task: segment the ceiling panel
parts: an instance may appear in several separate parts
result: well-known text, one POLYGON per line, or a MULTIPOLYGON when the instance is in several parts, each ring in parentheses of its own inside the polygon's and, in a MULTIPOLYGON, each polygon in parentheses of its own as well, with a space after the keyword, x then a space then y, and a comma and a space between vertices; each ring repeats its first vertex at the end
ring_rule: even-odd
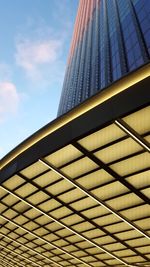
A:
MULTIPOLYGON (((147 151, 132 136, 112 122, 103 128, 98 129, 75 140, 54 152, 45 156, 29 166, 17 172, 1 184, 0 191, 1 200, 0 207, 1 214, 0 219, 1 226, 0 231, 0 243, 1 247, 0 256, 1 266, 19 266, 39 266, 43 267, 52 266, 69 267, 76 266, 80 267, 87 266, 91 267, 110 266, 118 267, 125 266, 148 266, 150 246, 149 236, 150 230, 149 216, 150 212, 148 204, 149 190, 149 169, 150 157, 147 151)), ((121 119, 143 140, 148 140, 148 108, 144 108, 121 119), (144 121, 140 124, 139 122, 144 115, 144 121)))

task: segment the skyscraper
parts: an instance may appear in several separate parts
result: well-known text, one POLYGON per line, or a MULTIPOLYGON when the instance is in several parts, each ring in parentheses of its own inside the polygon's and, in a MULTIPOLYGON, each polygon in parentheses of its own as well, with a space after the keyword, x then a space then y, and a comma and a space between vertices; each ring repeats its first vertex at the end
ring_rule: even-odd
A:
POLYGON ((149 61, 150 57, 150 0, 80 0, 79 5, 69 57, 64 82, 59 108, 58 115, 62 115, 98 91, 103 89, 115 81, 149 61))
POLYGON ((147 13, 150 6, 150 0, 100 0, 81 0, 80 3, 64 86, 60 105, 59 114, 62 114, 87 98, 85 102, 49 123, 18 146, 0 161, 0 195, 1 199, 0 208, 0 267, 21 267, 59 267, 148 267, 150 254, 149 229, 149 186, 148 182, 150 151, 150 109, 149 102, 150 64, 148 60, 148 18, 147 13), (94 97, 88 97, 97 92, 94 97), (104 91, 99 90, 107 87, 104 91))

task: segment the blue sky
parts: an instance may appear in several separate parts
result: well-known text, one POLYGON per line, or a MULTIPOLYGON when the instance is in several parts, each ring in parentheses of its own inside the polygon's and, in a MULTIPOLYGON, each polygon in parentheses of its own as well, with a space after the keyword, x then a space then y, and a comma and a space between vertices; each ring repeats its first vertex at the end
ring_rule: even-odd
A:
POLYGON ((52 120, 56 117, 59 100, 63 82, 68 53, 70 45, 76 13, 79 0, 0 0, 0 90, 0 159, 21 142, 40 128, 52 120))

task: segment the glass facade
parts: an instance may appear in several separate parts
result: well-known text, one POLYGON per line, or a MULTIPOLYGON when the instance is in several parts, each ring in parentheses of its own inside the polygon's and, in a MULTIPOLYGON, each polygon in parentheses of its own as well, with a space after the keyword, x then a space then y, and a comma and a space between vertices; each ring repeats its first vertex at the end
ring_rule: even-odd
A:
POLYGON ((65 113, 86 99, 109 85, 113 82, 144 64, 150 60, 150 0, 80 0, 74 31, 64 82, 62 93, 59 106, 58 115, 59 116, 65 113))

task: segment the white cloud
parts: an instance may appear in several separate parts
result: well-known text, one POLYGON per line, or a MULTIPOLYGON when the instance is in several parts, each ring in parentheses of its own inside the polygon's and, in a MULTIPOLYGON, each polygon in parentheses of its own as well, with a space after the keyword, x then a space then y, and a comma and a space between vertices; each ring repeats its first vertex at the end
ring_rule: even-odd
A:
POLYGON ((35 81, 43 78, 44 71, 42 71, 42 67, 48 66, 47 67, 49 68, 57 61, 59 57, 59 52, 61 48, 62 50, 62 41, 56 40, 58 39, 46 40, 42 40, 36 39, 38 40, 33 40, 23 39, 25 40, 18 41, 16 47, 16 54, 15 56, 17 65, 22 67, 25 71, 28 77, 35 81))
POLYGON ((16 113, 17 112, 20 98, 15 85, 13 83, 9 82, 0 82, 0 122, 2 122, 7 116, 11 114, 12 115, 16 113))
POLYGON ((28 84, 28 88, 36 88, 36 90, 43 88, 42 92, 43 91, 48 89, 62 86, 63 79, 66 66, 66 61, 65 57, 68 49, 72 32, 71 28, 72 24, 72 17, 73 11, 71 14, 68 6, 71 0, 64 0, 66 4, 64 9, 60 3, 60 0, 56 0, 54 3, 54 7, 51 12, 51 17, 50 24, 47 23, 44 18, 40 17, 36 17, 28 18, 26 25, 19 25, 17 34, 15 39, 16 45, 16 50, 14 56, 16 65, 20 68, 21 72, 20 74, 27 79, 28 84), (64 18, 64 13, 65 15, 65 21, 64 18))

